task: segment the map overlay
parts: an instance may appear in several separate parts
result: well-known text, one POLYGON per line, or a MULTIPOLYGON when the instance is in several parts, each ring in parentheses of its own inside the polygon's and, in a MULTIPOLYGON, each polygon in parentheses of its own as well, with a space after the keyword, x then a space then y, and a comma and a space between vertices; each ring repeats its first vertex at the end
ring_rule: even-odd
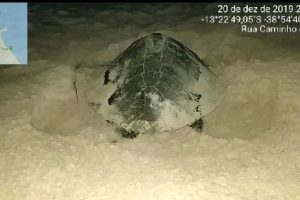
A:
POLYGON ((28 18, 27 3, 0 3, 0 65, 15 64, 27 64, 28 60, 28 51, 27 53, 28 45, 28 18))

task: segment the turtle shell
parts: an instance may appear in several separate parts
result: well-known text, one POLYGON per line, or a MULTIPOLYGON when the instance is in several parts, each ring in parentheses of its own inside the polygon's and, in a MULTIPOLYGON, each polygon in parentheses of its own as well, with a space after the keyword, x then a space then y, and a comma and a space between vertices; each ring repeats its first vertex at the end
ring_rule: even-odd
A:
POLYGON ((179 42, 174 39, 159 33, 154 33, 138 39, 134 42, 122 53, 108 65, 101 82, 103 88, 106 92, 100 101, 100 106, 96 111, 109 121, 126 130, 134 131, 139 133, 168 131, 186 126, 210 112, 217 106, 219 101, 218 94, 216 90, 216 77, 196 54, 179 42))

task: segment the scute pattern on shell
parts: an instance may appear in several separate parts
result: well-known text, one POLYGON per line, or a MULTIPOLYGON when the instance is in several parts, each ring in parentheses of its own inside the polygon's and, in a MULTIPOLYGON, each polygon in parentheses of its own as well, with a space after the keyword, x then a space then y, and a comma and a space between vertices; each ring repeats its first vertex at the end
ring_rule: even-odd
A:
MULTIPOLYGON (((205 72, 204 76, 214 76, 207 67, 203 64, 198 56, 182 44, 176 40, 159 33, 154 33, 139 39, 133 43, 121 54, 113 61, 108 66, 104 76, 104 85, 112 84, 116 85, 116 89, 107 100, 108 105, 115 107, 122 115, 123 121, 118 125, 125 126, 124 129, 129 129, 140 132, 144 132, 150 129, 164 130, 164 127, 160 126, 158 122, 163 115, 161 110, 165 110, 166 102, 174 108, 191 114, 192 122, 201 117, 201 99, 203 95, 201 92, 201 85, 199 85, 199 91, 196 86, 200 80, 202 72, 205 72)), ((173 115, 177 115, 175 111, 173 115)))

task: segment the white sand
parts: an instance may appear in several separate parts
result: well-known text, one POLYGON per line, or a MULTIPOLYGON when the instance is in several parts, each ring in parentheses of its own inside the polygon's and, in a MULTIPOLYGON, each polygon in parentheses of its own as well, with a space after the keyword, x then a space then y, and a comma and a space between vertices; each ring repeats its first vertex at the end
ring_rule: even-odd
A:
POLYGON ((218 200, 300 200, 300 59, 298 46, 299 36, 286 34, 264 35, 253 34, 249 35, 241 34, 238 28, 218 25, 200 25, 199 16, 206 11, 199 6, 172 5, 168 7, 147 5, 139 10, 120 5, 121 10, 116 9, 110 10, 101 6, 79 7, 46 5, 42 7, 37 5, 30 8, 29 55, 30 65, 26 67, 0 68, 0 200, 7 200, 148 200, 189 200, 193 199, 218 200), (214 71, 218 74, 220 86, 226 86, 224 90, 225 99, 219 108, 204 118, 205 126, 203 134, 199 134, 188 128, 170 133, 140 136, 134 140, 122 139, 98 116, 80 99, 77 105, 72 83, 73 78, 72 67, 82 61, 87 65, 103 64, 111 60, 138 37, 155 31, 160 31, 179 40, 209 62, 218 66, 214 71), (153 11, 160 17, 153 18, 153 11))

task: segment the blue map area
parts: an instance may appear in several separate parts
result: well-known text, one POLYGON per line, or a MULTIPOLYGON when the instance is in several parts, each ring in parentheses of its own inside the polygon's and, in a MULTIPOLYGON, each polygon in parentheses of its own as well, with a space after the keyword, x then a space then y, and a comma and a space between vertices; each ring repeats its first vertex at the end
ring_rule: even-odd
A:
POLYGON ((27 64, 28 60, 27 52, 28 46, 27 36, 28 32, 28 26, 27 22, 28 20, 27 3, 0 3, 0 30, 7 27, 7 31, 3 32, 2 39, 7 47, 11 49, 12 53, 17 59, 21 64, 27 64))

